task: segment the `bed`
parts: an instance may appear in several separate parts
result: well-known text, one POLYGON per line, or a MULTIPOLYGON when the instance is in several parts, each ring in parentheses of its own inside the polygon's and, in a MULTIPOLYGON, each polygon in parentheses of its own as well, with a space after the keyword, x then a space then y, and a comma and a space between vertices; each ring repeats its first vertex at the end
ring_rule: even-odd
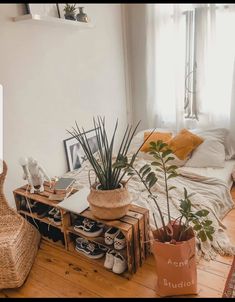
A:
MULTIPOLYGON (((191 199, 194 210, 207 209, 210 211, 209 218, 213 221, 213 225, 215 229, 214 238, 212 242, 197 242, 198 250, 207 260, 216 257, 217 252, 223 255, 235 255, 235 247, 230 241, 226 234, 226 228, 221 221, 228 212, 235 206, 230 193, 233 182, 231 175, 235 168, 235 159, 231 159, 224 162, 224 167, 216 168, 208 167, 202 168, 181 166, 177 169, 181 176, 169 180, 170 184, 177 188, 170 191, 171 209, 171 215, 173 219, 179 216, 179 208, 180 200, 183 196, 184 187, 186 187, 189 193, 196 193, 191 199)), ((149 209, 150 213, 150 223, 151 227, 155 227, 152 214, 154 212, 160 225, 160 218, 156 206, 149 202, 148 194, 138 177, 134 176, 128 183, 128 188, 131 194, 133 203, 149 209)), ((89 163, 85 163, 82 168, 77 171, 68 172, 63 176, 68 177, 74 177, 76 180, 74 187, 78 189, 85 187, 89 187, 88 174, 90 167, 89 163)), ((165 216, 167 212, 166 205, 166 200, 164 182, 162 175, 158 175, 158 181, 152 189, 158 196, 158 202, 165 216)), ((140 168, 147 163, 151 163, 152 159, 141 155, 141 151, 135 162, 136 167, 140 168)), ((137 137, 141 137, 138 133, 137 137)))

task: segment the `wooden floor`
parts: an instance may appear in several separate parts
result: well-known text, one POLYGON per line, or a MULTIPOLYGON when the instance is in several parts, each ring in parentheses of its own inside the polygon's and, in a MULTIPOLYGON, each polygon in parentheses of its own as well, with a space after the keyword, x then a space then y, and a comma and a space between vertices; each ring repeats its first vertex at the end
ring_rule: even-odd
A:
MULTIPOLYGON (((156 276, 153 257, 150 257, 146 262, 129 281, 117 275, 111 273, 102 267, 95 267, 86 260, 66 253, 62 250, 52 245, 42 242, 36 260, 30 273, 26 281, 22 287, 18 289, 9 289, 0 291, 0 297, 157 297, 156 293, 154 289, 156 280, 156 276)), ((198 266, 198 295, 193 297, 221 297, 222 295, 226 279, 232 263, 232 257, 226 257, 218 256, 216 260, 208 262, 202 259, 198 266)), ((223 221, 228 228, 227 232, 232 242, 235 244, 235 208, 225 218, 223 221)), ((235 201, 235 188, 232 193, 235 201)))

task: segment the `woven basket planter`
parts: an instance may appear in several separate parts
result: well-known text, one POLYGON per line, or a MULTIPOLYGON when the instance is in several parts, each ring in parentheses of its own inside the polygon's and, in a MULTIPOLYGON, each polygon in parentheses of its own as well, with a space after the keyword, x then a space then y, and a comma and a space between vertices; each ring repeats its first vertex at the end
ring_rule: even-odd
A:
POLYGON ((91 188, 90 193, 87 198, 93 215, 97 218, 105 220, 113 220, 118 219, 126 215, 127 212, 131 203, 131 199, 126 184, 123 183, 121 188, 116 189, 112 190, 101 190, 97 189, 97 183, 94 183, 91 188))

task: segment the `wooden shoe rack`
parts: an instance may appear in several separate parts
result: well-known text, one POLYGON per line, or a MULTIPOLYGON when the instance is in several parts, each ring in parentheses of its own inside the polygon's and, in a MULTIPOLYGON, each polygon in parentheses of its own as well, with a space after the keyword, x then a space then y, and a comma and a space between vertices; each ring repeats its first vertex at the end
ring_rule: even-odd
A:
POLYGON ((89 208, 81 213, 66 211, 58 206, 59 201, 50 200, 49 197, 52 192, 49 187, 50 186, 44 185, 45 191, 41 193, 31 194, 27 190, 27 186, 21 187, 13 191, 17 210, 18 212, 33 224, 38 221, 47 225, 50 225, 58 229, 61 233, 64 240, 55 242, 42 235, 42 239, 50 242, 62 248, 67 252, 86 259, 90 262, 95 264, 104 265, 105 257, 98 259, 91 259, 79 253, 75 250, 75 242, 76 236, 79 236, 113 249, 113 246, 106 246, 104 239, 104 232, 110 227, 115 227, 121 230, 125 237, 126 241, 126 246, 123 250, 119 251, 127 260, 127 269, 121 276, 128 278, 136 272, 150 254, 149 231, 149 211, 146 209, 135 205, 131 205, 127 215, 118 220, 106 221, 108 220, 102 220, 95 218, 89 208), (50 221, 46 218, 39 218, 36 213, 33 213, 29 211, 22 210, 21 205, 21 201, 26 199, 32 201, 34 201, 45 204, 52 207, 59 208, 62 219, 62 224, 59 226, 50 221), (74 219, 75 214, 103 223, 105 225, 103 233, 99 237, 89 238, 80 234, 75 231, 72 224, 74 219))

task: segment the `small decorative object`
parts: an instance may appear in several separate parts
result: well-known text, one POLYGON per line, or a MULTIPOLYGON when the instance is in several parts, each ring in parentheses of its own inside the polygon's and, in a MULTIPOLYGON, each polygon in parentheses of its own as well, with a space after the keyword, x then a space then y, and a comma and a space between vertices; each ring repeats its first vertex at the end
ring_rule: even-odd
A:
POLYGON ((52 3, 54 4, 48 3, 49 4, 41 3, 42 4, 35 3, 31 4, 27 3, 26 6, 26 10, 28 14, 35 14, 44 16, 53 17, 59 18, 60 16, 58 8, 58 4, 52 3))
MULTIPOLYGON (((128 125, 123 135, 116 158, 114 158, 114 153, 113 149, 115 144, 115 137, 118 124, 118 119, 115 125, 110 141, 108 137, 105 122, 105 118, 98 117, 97 119, 93 119, 96 135, 96 140, 98 148, 97 155, 96 157, 89 146, 89 143, 86 132, 81 130, 76 123, 76 128, 73 127, 72 131, 68 131, 79 143, 92 167, 98 181, 97 183, 90 184, 90 193, 87 198, 92 212, 95 217, 102 219, 110 220, 117 219, 124 216, 128 210, 131 203, 131 199, 127 188, 126 183, 123 179, 128 170, 122 171, 122 169, 126 164, 122 164, 114 166, 117 162, 126 157, 130 144, 136 132, 139 122, 134 129, 128 125)), ((137 151, 132 157, 132 162, 134 162, 138 152, 142 146, 137 151)))
POLYGON ((79 11, 79 12, 76 16, 77 21, 82 22, 86 22, 87 24, 88 20, 87 14, 85 14, 83 10, 85 8, 83 7, 78 7, 79 11))
MULTIPOLYGON (((71 137, 71 138, 64 140, 64 145, 67 159, 68 169, 70 171, 72 171, 81 168, 81 166, 87 159, 87 157, 81 145, 75 137, 71 137)), ((92 129, 83 134, 87 135, 86 136, 89 144, 90 149, 93 155, 96 151, 97 152, 98 148, 95 129, 92 129)))
POLYGON ((197 294, 196 250, 195 239, 196 235, 201 243, 208 240, 213 241, 214 228, 212 225, 212 221, 208 219, 209 210, 203 209, 194 212, 190 198, 194 193, 189 194, 184 187, 184 198, 180 200, 179 213, 179 217, 173 220, 170 211, 170 201, 169 192, 177 187, 169 186, 169 179, 173 178, 178 176, 177 170, 177 166, 169 164, 170 160, 174 160, 173 154, 166 143, 159 141, 156 142, 150 142, 150 153, 153 157, 151 164, 147 164, 139 169, 135 169, 132 162, 128 162, 127 156, 121 159, 119 165, 124 166, 130 176, 137 175, 140 179, 148 192, 150 201, 154 202, 158 210, 161 222, 161 227, 157 223, 156 216, 153 211, 153 217, 156 228, 152 233, 152 248, 156 263, 156 268, 158 277, 156 287, 157 293, 161 296, 170 296, 192 294, 197 294), (151 189, 157 182, 160 177, 159 172, 163 174, 163 179, 165 186, 167 213, 167 222, 159 205, 157 197, 151 189))
POLYGON ((72 20, 76 20, 76 13, 77 7, 76 9, 76 4, 70 4, 66 3, 63 10, 64 10, 64 15, 65 19, 72 20))
POLYGON ((22 167, 24 172, 23 177, 24 180, 28 180, 28 182, 30 186, 30 193, 34 194, 36 190, 35 187, 39 187, 38 191, 43 193, 44 189, 44 185, 43 187, 44 181, 45 179, 50 182, 51 182, 50 178, 42 167, 38 164, 37 160, 36 160, 31 157, 27 158, 22 158, 18 161, 22 167))

